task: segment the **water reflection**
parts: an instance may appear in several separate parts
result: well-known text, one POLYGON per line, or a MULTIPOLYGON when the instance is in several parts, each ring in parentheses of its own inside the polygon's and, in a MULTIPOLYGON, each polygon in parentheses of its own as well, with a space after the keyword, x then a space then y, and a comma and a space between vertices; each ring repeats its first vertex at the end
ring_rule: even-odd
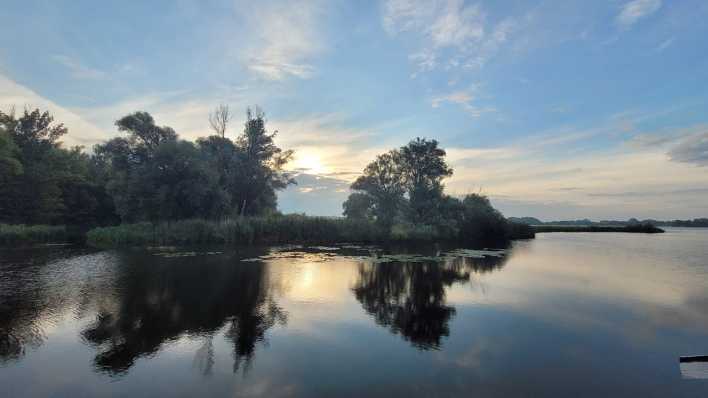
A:
POLYGON ((82 273, 90 273, 94 265, 91 255, 86 255, 87 250, 81 249, 43 246, 13 250, 3 250, 0 254, 0 315, 0 364, 21 360, 28 349, 39 347, 46 340, 44 326, 52 324, 77 297, 70 292, 77 289, 78 283, 75 277, 78 267, 86 266, 82 273), (80 258, 90 261, 70 261, 80 258))
POLYGON ((441 339, 449 335, 449 322, 456 312, 455 308, 446 304, 446 289, 455 283, 468 282, 472 273, 485 273, 503 267, 507 256, 485 256, 480 258, 453 257, 442 262, 436 261, 414 262, 394 262, 378 263, 364 262, 359 265, 357 282, 352 289, 356 298, 367 312, 373 316, 377 324, 388 328, 393 333, 401 336, 419 349, 438 349, 441 344, 441 339))
POLYGON ((191 259, 172 259, 168 262, 152 259, 152 265, 143 257, 137 256, 122 262, 140 265, 131 267, 121 267, 117 282, 121 289, 117 290, 111 300, 104 302, 98 310, 95 321, 81 332, 82 337, 98 351, 94 360, 95 369, 117 375, 127 371, 137 359, 157 352, 163 344, 176 340, 185 335, 202 337, 205 343, 197 352, 195 361, 202 372, 208 375, 213 364, 213 335, 225 327, 225 336, 233 347, 233 370, 237 371, 241 363, 251 361, 257 343, 262 342, 266 331, 277 324, 286 325, 287 313, 280 308, 272 295, 267 264, 238 264, 235 258, 226 261, 221 257, 199 257, 200 267, 191 266, 191 259))
POLYGON ((472 390, 483 396, 615 396, 619 390, 633 396, 707 396, 708 384, 692 369, 678 367, 678 355, 707 354, 708 232, 665 233, 660 236, 547 234, 528 242, 518 242, 504 253, 440 248, 381 248, 365 246, 306 248, 293 246, 232 252, 224 249, 92 252, 55 248, 47 252, 0 251, 0 383, 4 396, 355 396, 463 396, 472 390))

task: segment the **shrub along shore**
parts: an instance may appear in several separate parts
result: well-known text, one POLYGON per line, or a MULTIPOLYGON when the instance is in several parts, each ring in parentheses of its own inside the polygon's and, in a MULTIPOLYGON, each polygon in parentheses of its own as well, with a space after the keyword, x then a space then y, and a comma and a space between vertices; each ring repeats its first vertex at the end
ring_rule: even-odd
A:
MULTIPOLYGON (((459 235, 441 233, 438 229, 416 227, 402 224, 396 225, 388 232, 373 222, 343 218, 318 217, 299 215, 286 215, 266 217, 240 217, 224 221, 212 221, 199 219, 183 220, 173 222, 124 224, 118 226, 94 228, 87 233, 87 243, 92 246, 103 248, 114 247, 164 245, 228 244, 233 245, 307 243, 374 243, 397 242, 442 241, 457 241, 461 243, 481 242, 478 238, 473 241, 459 235)), ((534 234, 530 227, 518 224, 510 224, 503 234, 486 240, 495 242, 533 238, 534 234)))
POLYGON ((35 225, 16 225, 0 224, 0 244, 5 245, 11 245, 33 243, 63 243, 70 240, 70 235, 65 226, 35 225))

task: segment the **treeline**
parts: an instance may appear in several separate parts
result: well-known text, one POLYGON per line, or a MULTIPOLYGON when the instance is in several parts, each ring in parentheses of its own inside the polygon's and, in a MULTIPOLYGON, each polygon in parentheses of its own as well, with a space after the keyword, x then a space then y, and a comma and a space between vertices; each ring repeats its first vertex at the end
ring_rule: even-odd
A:
POLYGON ((493 207, 486 196, 475 194, 466 195, 461 199, 445 194, 443 180, 452 175, 453 171, 445 161, 446 152, 440 148, 436 140, 417 138, 406 145, 381 155, 365 167, 363 173, 351 186, 353 192, 343 205, 345 214, 348 218, 370 220, 386 230, 396 239, 417 239, 431 236, 437 239, 471 241, 496 240, 533 237, 533 232, 527 225, 510 222, 497 210, 493 207))
MULTIPOLYGON (((444 240, 485 241, 534 236, 529 226, 508 222, 485 196, 473 194, 460 199, 444 194, 443 180, 453 174, 437 141, 419 138, 402 147, 378 156, 351 186, 353 192, 343 205, 346 220, 280 216, 277 210, 277 191, 296 182, 284 168, 294 153, 280 148, 274 142, 275 133, 267 132, 264 112, 248 110, 243 132, 233 140, 225 135, 232 117, 227 107, 219 106, 208 118, 214 134, 192 142, 181 139, 171 127, 157 125, 149 112, 134 112, 114 122, 121 135, 97 145, 88 154, 80 147, 64 148, 59 140, 68 132, 64 125, 56 123, 48 112, 26 109, 21 114, 0 112, 0 224, 55 225, 80 226, 84 229, 117 225, 122 226, 96 229, 88 238, 103 245, 160 242, 166 243, 211 242, 240 243, 301 241, 382 240, 444 240)), ((23 229, 4 228, 16 237, 23 229)))
POLYGON ((626 226, 647 225, 662 226, 685 227, 708 227, 708 218, 696 218, 692 220, 661 220, 649 219, 639 220, 635 218, 631 218, 625 221, 621 220, 609 220, 593 221, 588 219, 553 221, 545 222, 533 217, 509 217, 508 219, 513 222, 531 225, 550 225, 573 226, 626 226))
POLYGON ((48 112, 25 109, 22 114, 0 112, 0 223, 99 226, 146 221, 152 223, 193 218, 218 220, 237 215, 245 216, 272 214, 276 212, 276 191, 295 181, 282 169, 292 156, 292 151, 282 150, 273 141, 275 134, 267 132, 264 112, 248 110, 243 132, 233 141, 225 135, 231 116, 227 107, 221 106, 209 118, 214 134, 192 142, 180 139, 172 128, 156 125, 151 115, 145 112, 136 112, 116 120, 117 129, 124 135, 95 146, 91 154, 84 152, 81 147, 64 148, 59 140, 68 130, 61 124, 56 124, 48 112))

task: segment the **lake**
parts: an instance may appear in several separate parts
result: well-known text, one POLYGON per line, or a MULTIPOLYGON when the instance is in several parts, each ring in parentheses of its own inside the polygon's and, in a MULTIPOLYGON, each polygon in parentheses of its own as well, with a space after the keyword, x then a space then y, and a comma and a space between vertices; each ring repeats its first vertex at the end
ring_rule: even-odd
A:
POLYGON ((668 228, 666 234, 576 233, 539 234, 535 240, 515 242, 506 250, 468 250, 447 247, 385 248, 350 246, 328 247, 210 248, 101 251, 61 246, 0 250, 0 384, 3 397, 86 397, 225 396, 248 397, 311 396, 481 396, 574 396, 708 397, 708 380, 679 366, 678 356, 708 354, 708 230, 668 228))

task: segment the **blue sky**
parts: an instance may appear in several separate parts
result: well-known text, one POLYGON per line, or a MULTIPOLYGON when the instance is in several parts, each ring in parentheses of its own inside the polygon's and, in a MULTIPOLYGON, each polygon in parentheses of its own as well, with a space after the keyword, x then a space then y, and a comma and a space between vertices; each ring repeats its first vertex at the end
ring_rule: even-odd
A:
POLYGON ((708 214, 708 3, 700 0, 515 1, 407 0, 359 1, 178 1, 136 2, 46 1, 8 1, 0 14, 0 108, 36 106, 49 109, 71 129, 64 142, 88 147, 118 134, 112 122, 130 111, 145 110, 189 140, 208 134, 207 113, 221 102, 229 105, 239 116, 231 125, 231 135, 238 134, 246 106, 258 104, 266 111, 270 128, 279 130, 279 145, 295 149, 300 184, 280 196, 282 210, 328 215, 339 214, 348 184, 374 156, 420 135, 440 140, 456 173, 446 183, 448 193, 484 192, 507 215, 547 218, 690 218, 708 214))

